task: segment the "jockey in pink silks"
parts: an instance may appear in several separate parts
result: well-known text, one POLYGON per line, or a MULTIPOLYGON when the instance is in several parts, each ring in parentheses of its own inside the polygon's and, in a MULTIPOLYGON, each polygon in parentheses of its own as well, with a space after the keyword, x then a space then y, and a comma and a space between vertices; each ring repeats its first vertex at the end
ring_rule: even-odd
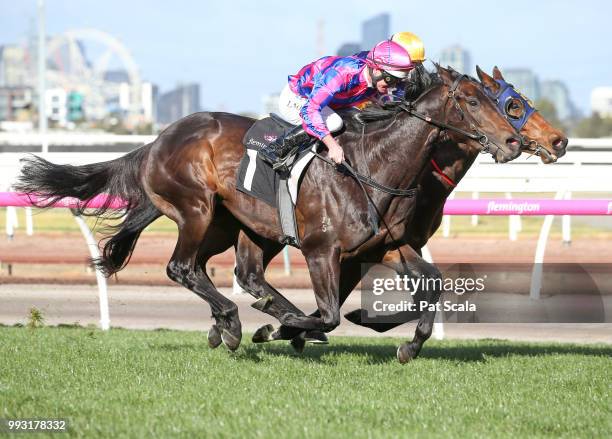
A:
POLYGON ((339 165, 344 159, 343 150, 331 134, 341 129, 343 124, 341 117, 333 110, 360 105, 366 101, 387 94, 399 81, 403 80, 414 67, 409 54, 402 46, 388 39, 377 44, 365 57, 351 56, 345 57, 329 56, 321 58, 303 67, 297 74, 289 76, 287 84, 280 95, 279 104, 280 115, 287 121, 299 127, 291 131, 276 143, 276 159, 280 159, 295 147, 307 143, 313 137, 322 141, 328 149, 330 158, 339 165))

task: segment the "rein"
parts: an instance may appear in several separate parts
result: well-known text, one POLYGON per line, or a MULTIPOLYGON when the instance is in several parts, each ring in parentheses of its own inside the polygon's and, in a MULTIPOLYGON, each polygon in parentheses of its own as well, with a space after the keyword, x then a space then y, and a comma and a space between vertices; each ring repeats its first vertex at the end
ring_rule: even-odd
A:
MULTIPOLYGON (((415 110, 413 104, 407 101, 401 103, 400 107, 410 115, 422 120, 430 124, 449 131, 453 131, 478 142, 486 148, 491 144, 485 134, 470 132, 438 120, 432 118, 415 110)), ((484 152, 488 152, 488 150, 483 150, 484 152)), ((474 126, 474 131, 477 131, 474 126)))
MULTIPOLYGON (((427 115, 417 111, 413 103, 408 101, 403 100, 400 104, 400 108, 408 113, 408 114, 444 130, 456 132, 468 138, 479 142, 482 146, 481 153, 491 153, 490 148, 493 144, 499 150, 500 148, 494 143, 490 142, 486 134, 479 131, 473 122, 469 121, 470 129, 474 132, 470 132, 442 121, 434 119, 427 115)), ((452 99, 454 106, 464 121, 467 118, 456 97, 456 91, 460 82, 464 79, 469 77, 461 73, 454 81, 447 94, 447 99, 452 99)))
POLYGON ((330 159, 314 151, 314 155, 325 162, 333 166, 336 166, 338 171, 342 173, 345 173, 353 177, 359 182, 385 193, 396 196, 409 197, 407 198, 414 197, 418 192, 418 187, 409 189, 398 189, 387 186, 377 182, 371 178, 356 171, 348 162, 344 161, 338 166, 330 159))

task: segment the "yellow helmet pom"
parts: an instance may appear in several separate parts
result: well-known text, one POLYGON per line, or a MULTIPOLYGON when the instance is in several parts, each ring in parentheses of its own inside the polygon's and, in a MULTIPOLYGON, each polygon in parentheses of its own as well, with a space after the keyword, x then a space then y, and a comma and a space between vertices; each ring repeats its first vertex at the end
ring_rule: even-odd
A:
POLYGON ((409 54, 413 62, 423 62, 425 59, 425 50, 423 42, 418 36, 410 32, 401 32, 393 35, 391 38, 392 41, 402 46, 409 54))

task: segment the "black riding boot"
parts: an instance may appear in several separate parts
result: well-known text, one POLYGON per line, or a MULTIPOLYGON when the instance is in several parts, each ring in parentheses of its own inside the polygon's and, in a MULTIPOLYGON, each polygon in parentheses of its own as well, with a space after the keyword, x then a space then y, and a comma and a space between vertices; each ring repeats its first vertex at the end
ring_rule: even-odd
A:
POLYGON ((301 126, 297 126, 282 137, 278 139, 270 145, 270 150, 265 152, 265 157, 272 165, 274 170, 282 171, 287 170, 286 157, 295 149, 297 149, 309 142, 312 138, 301 126))

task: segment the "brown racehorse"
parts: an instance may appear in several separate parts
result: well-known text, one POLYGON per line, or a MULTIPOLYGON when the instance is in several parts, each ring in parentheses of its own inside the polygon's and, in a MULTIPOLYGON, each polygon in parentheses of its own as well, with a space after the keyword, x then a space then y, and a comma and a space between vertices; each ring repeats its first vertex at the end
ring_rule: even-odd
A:
MULTIPOLYGON (((461 180, 478 155, 480 146, 477 142, 470 141, 458 143, 450 139, 435 148, 432 157, 440 171, 434 169, 432 162, 427 164, 419 182, 422 189, 417 198, 417 206, 412 220, 403 238, 404 243, 384 254, 383 262, 392 267, 400 274, 405 274, 403 255, 414 250, 420 255, 421 249, 440 226, 444 203, 456 184, 461 180)), ((238 266, 237 271, 239 281, 245 289, 257 297, 274 297, 278 305, 272 307, 270 298, 264 307, 259 305, 260 309, 277 317, 287 312, 285 299, 264 280, 263 273, 268 262, 283 248, 276 243, 259 241, 255 244, 245 235, 241 233, 237 249, 238 266)), ((549 163, 564 155, 568 139, 536 112, 527 121, 519 133, 523 140, 523 151, 532 155, 538 148, 546 148, 547 154, 540 154, 544 163, 549 163)), ((260 342, 278 339, 293 339, 292 344, 300 350, 303 346, 303 340, 297 337, 298 331, 282 325, 275 333, 271 325, 265 325, 256 334, 254 340, 260 342)), ((340 293, 341 305, 363 276, 360 266, 348 262, 343 264, 340 293)), ((366 323, 361 322, 362 310, 356 310, 345 315, 351 321, 383 332, 398 325, 366 323)), ((504 78, 498 68, 494 69, 492 78, 477 68, 478 75, 484 86, 495 92, 499 86, 494 80, 504 78)), ((419 313, 406 313, 398 317, 397 321, 409 321, 419 317, 419 313)), ((291 312, 301 312, 294 307, 291 312)), ((360 262, 373 262, 370 260, 363 260, 360 262)))
MULTIPOLYGON (((440 226, 443 215, 442 211, 446 200, 455 186, 436 171, 430 162, 420 183, 424 189, 421 196, 417 197, 417 206, 412 223, 405 237, 406 245, 420 253, 423 247, 440 226)), ((568 141, 564 134, 549 123, 538 113, 534 113, 521 130, 520 135, 527 140, 524 144, 524 151, 532 154, 535 145, 546 148, 549 154, 542 154, 541 158, 544 163, 551 163, 564 155, 568 141)), ((445 176, 456 184, 461 180, 475 160, 478 152, 466 145, 459 144, 456 148, 438 148, 433 156, 435 162, 439 165, 445 176)), ((361 324, 382 332, 389 330, 398 325, 392 324, 368 324, 361 322, 361 310, 355 310, 345 316, 355 324, 361 324)), ((402 247, 385 255, 384 262, 392 267, 400 266, 402 247)), ((478 69, 478 75, 485 87, 494 89, 498 85, 490 76, 478 69)), ((503 79, 501 72, 496 67, 493 72, 495 79, 503 79)), ((413 320, 414 316, 406 315, 396 320, 413 320)))
MULTIPOLYGON (((26 193, 42 195, 51 203, 61 197, 72 196, 84 201, 81 212, 95 195, 105 193, 122 198, 128 203, 127 215, 119 230, 105 245, 102 259, 97 264, 109 274, 118 271, 126 264, 141 231, 163 213, 178 225, 178 242, 167 268, 168 276, 209 303, 216 323, 211 341, 217 344, 216 333, 230 349, 237 349, 241 338, 241 328, 236 305, 217 291, 206 272, 205 266, 210 257, 234 245, 240 230, 253 241, 264 240, 280 242, 282 235, 275 208, 236 190, 236 172, 243 153, 242 138, 254 119, 223 113, 197 113, 173 123, 152 143, 113 161, 82 166, 56 165, 37 157, 26 160, 16 189, 26 193)), ((315 159, 304 176, 296 210, 300 238, 321 316, 310 316, 288 312, 280 319, 283 324, 303 330, 331 331, 340 323, 339 296, 341 267, 344 262, 371 254, 381 257, 400 243, 415 207, 415 198, 395 196, 381 191, 370 191, 371 200, 380 215, 380 228, 376 233, 371 224, 367 199, 354 179, 338 172, 326 162, 315 159)), ((349 127, 338 137, 346 152, 346 157, 360 171, 366 170, 376 182, 390 188, 413 189, 442 131, 451 132, 411 116, 399 107, 380 121, 372 123, 362 139, 361 131, 349 127), (360 144, 367 158, 364 163, 357 152, 360 144)), ((455 72, 439 68, 440 81, 423 94, 415 104, 419 112, 485 139, 498 162, 512 160, 520 154, 520 143, 512 127, 486 96, 478 83, 460 78, 455 72)), ((400 346, 400 359, 414 358, 431 332, 434 313, 422 314, 413 342, 400 346)), ((438 278, 439 271, 413 251, 405 256, 415 275, 438 278)), ((427 299, 437 303, 440 291, 433 291, 427 299)))

